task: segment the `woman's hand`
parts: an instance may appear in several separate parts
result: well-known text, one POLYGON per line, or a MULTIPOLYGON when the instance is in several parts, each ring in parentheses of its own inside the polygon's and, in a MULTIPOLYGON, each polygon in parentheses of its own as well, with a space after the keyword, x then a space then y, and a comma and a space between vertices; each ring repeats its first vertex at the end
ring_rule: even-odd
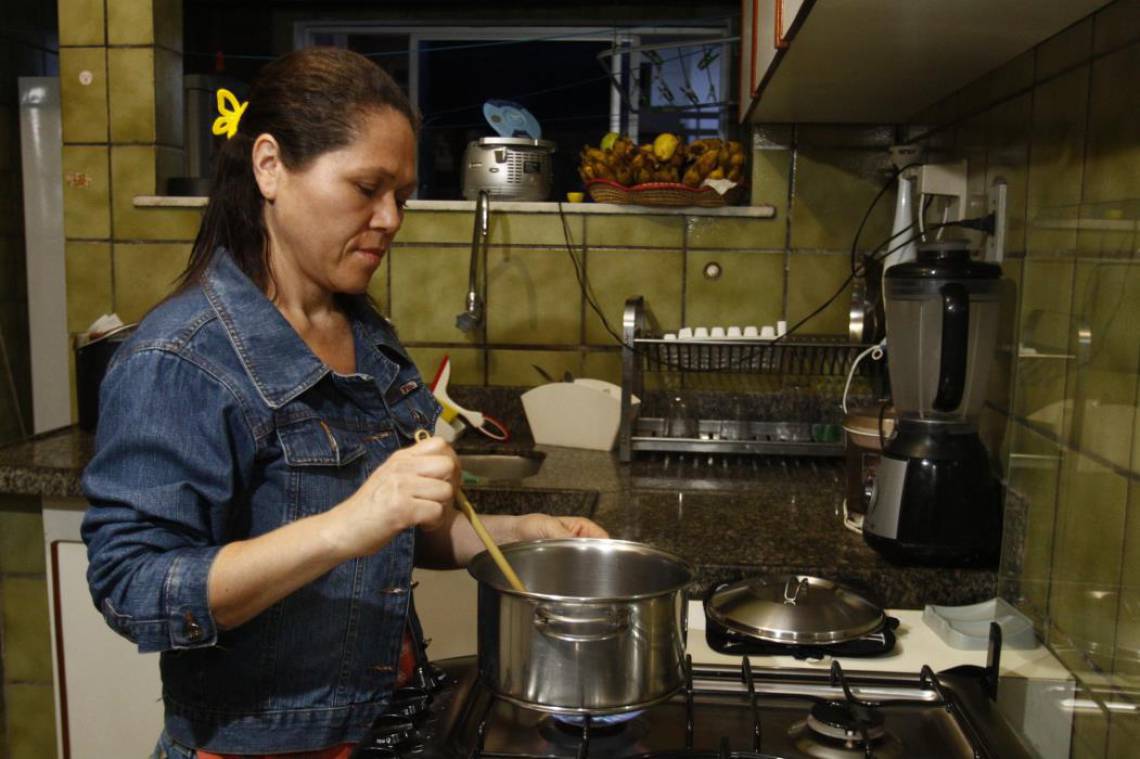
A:
POLYGON ((608 533, 599 525, 586 517, 566 516, 555 516, 539 513, 532 513, 515 518, 514 531, 515 540, 533 540, 574 537, 591 538, 609 538, 608 533))
POLYGON ((432 437, 393 453, 352 496, 330 512, 336 516, 333 538, 338 552, 349 558, 371 555, 398 534, 411 526, 430 531, 448 521, 460 475, 459 461, 453 449, 443 439, 432 437))

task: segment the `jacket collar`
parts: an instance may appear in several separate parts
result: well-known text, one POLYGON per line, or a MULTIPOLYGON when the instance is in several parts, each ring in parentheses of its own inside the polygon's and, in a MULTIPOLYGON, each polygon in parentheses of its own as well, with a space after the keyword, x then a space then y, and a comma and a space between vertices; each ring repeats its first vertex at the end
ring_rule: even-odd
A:
MULTIPOLYGON (((331 371, 311 350, 279 311, 237 265, 227 250, 218 248, 202 282, 202 290, 216 313, 245 370, 266 404, 273 409, 279 408, 309 389, 331 371)), ((351 298, 350 316, 365 344, 392 351, 407 360, 406 354, 386 320, 373 309, 364 295, 351 298)))

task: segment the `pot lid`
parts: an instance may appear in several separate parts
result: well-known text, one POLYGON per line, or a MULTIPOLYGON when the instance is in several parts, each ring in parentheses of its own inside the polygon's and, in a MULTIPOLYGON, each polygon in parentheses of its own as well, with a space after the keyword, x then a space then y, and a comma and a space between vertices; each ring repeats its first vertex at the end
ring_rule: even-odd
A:
POLYGON ((802 575, 786 575, 777 577, 751 578, 717 588, 705 603, 706 614, 711 619, 729 629, 764 641, 794 644, 836 643, 854 639, 874 631, 884 623, 885 616, 882 610, 848 588, 828 580, 802 575))

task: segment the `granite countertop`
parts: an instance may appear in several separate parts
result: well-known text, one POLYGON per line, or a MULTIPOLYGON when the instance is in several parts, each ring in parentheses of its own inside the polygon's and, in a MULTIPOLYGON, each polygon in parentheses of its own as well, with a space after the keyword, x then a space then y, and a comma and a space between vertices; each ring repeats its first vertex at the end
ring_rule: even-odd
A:
MULTIPOLYGON (((615 537, 647 543, 683 556, 699 568, 695 596, 722 581, 760 574, 794 572, 817 575, 855 585, 884 606, 919 609, 925 604, 965 604, 983 601, 996 595, 996 571, 897 567, 887 562, 843 525, 841 510, 844 482, 842 461, 739 457, 727 458, 673 454, 622 465, 612 453, 539 446, 533 448, 545 457, 538 474, 517 483, 481 483, 467 488, 476 508, 485 513, 519 513, 531 510, 592 516, 615 537)), ((0 494, 82 498, 78 476, 92 453, 92 436, 72 426, 0 448, 0 494)), ((457 446, 460 451, 487 451, 488 445, 467 436, 457 446)), ((531 442, 524 437, 511 444, 516 451, 532 450, 531 442)))

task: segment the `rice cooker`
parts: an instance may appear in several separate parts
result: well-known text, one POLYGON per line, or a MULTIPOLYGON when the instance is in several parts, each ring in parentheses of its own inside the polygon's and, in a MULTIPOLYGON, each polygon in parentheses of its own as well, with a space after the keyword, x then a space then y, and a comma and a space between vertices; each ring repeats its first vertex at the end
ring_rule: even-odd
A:
POLYGON ((463 197, 475 201, 481 192, 486 192, 489 196, 505 200, 542 201, 550 196, 552 185, 552 165, 551 156, 555 151, 555 143, 542 139, 542 130, 536 118, 522 105, 509 101, 491 99, 483 105, 484 118, 498 136, 484 137, 469 143, 465 151, 463 163, 463 197))
POLYGON ((499 137, 482 137, 468 144, 463 158, 463 198, 475 200, 481 191, 486 191, 491 197, 508 200, 537 201, 546 200, 550 195, 552 184, 552 165, 551 156, 555 150, 555 142, 527 137, 499 137))

